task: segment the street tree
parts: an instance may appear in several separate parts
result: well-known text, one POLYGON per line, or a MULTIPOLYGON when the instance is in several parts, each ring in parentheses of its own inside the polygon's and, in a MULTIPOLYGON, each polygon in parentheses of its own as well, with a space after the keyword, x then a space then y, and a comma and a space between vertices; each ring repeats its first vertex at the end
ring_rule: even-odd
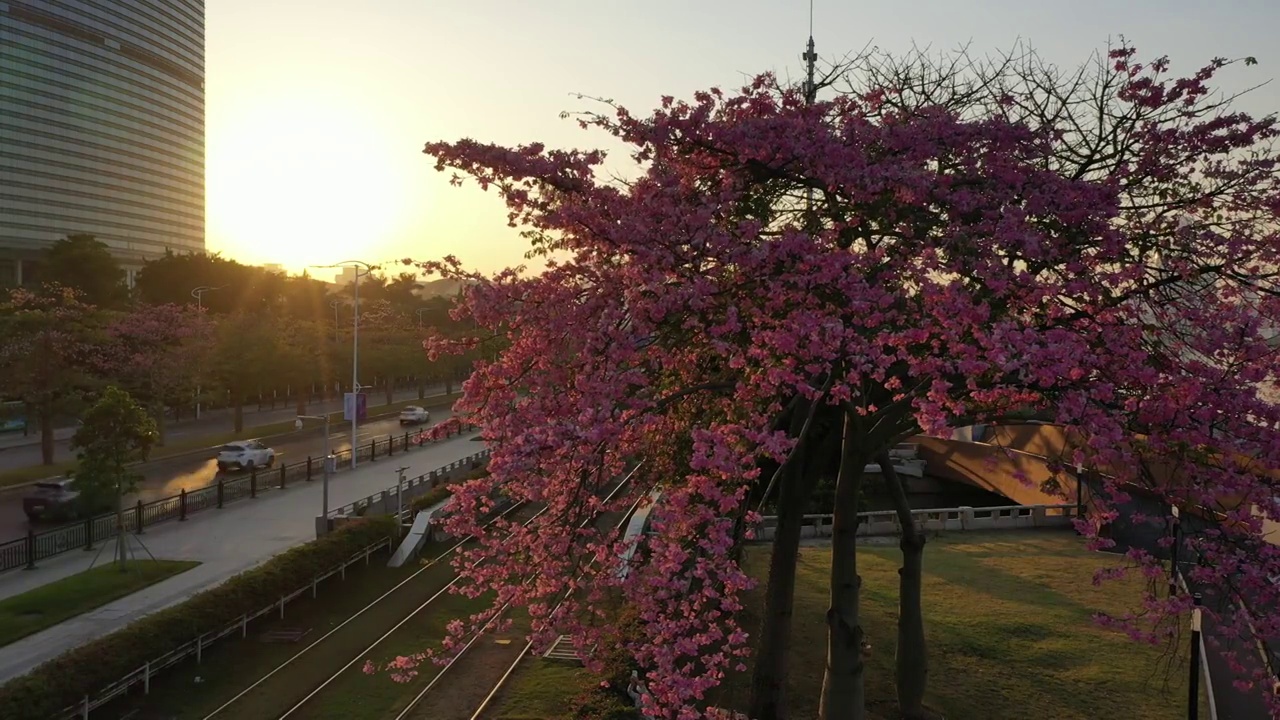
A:
POLYGON ((282 342, 285 324, 274 313, 260 312, 237 312, 219 322, 216 337, 216 347, 211 358, 211 373, 228 395, 233 414, 233 430, 238 433, 244 430, 243 408, 247 400, 265 388, 272 387, 281 377, 281 371, 286 365, 285 350, 282 342))
POLYGON ((135 399, 146 407, 156 423, 157 445, 165 445, 165 408, 190 402, 206 369, 207 358, 214 348, 215 325, 203 312, 190 305, 148 305, 139 303, 110 322, 106 328, 107 343, 100 352, 108 376, 128 390, 135 399))
POLYGON ((176 254, 170 252, 161 258, 147 261, 137 275, 135 283, 140 300, 149 304, 198 304, 191 291, 199 287, 219 288, 215 291, 205 293, 200 302, 213 316, 261 310, 279 309, 285 295, 286 280, 281 274, 269 272, 259 267, 247 266, 217 254, 192 253, 176 254))
POLYGON ((81 408, 81 398, 97 383, 94 372, 100 340, 100 312, 84 303, 79 292, 68 287, 50 284, 42 286, 37 293, 27 289, 13 289, 0 307, 0 394, 21 400, 33 412, 40 431, 42 464, 51 466, 55 459, 54 427, 57 419, 76 414, 81 408))
POLYGON ((105 309, 119 308, 128 299, 128 289, 125 284, 125 273, 105 243, 98 240, 91 234, 72 234, 53 243, 44 253, 39 272, 39 281, 52 287, 68 287, 76 289, 80 294, 83 303, 105 309))
POLYGON ((123 503, 124 497, 135 492, 140 475, 132 470, 131 466, 146 459, 158 438, 157 428, 151 414, 125 391, 115 386, 108 386, 83 416, 81 425, 72 439, 72 447, 79 461, 73 476, 73 487, 81 493, 81 500, 87 509, 98 507, 109 501, 116 514, 117 562, 120 569, 125 570, 127 553, 123 503))
MULTIPOLYGON (((1225 631, 1261 639, 1280 633, 1280 549, 1263 541, 1263 520, 1280 520, 1269 472, 1280 468, 1280 410, 1258 392, 1278 374, 1265 326, 1280 323, 1280 202, 1274 121, 1225 110, 1208 91, 1221 60, 1188 78, 1167 78, 1167 60, 1138 66, 1129 47, 1110 53, 1116 107, 1158 108, 1073 174, 1055 160, 1078 128, 1031 124, 1011 114, 938 104, 892 105, 905 88, 875 86, 814 103, 765 74, 737 93, 698 92, 690 103, 668 98, 647 118, 616 107, 579 119, 631 146, 636 176, 625 182, 602 179, 603 153, 491 146, 469 140, 427 145, 439 168, 456 170, 498 190, 549 269, 533 277, 516 268, 485 278, 450 258, 426 268, 469 283, 464 306, 479 328, 472 337, 430 341, 431 353, 472 351, 482 333, 502 334, 508 345, 493 362, 480 361, 458 410, 481 424, 493 448, 489 476, 458 487, 446 529, 481 540, 456 560, 465 592, 497 591, 498 606, 453 627, 447 650, 505 603, 529 606, 538 644, 569 633, 579 648, 625 646, 646 678, 653 712, 690 717, 705 710, 705 694, 748 653, 748 633, 736 623, 741 593, 753 584, 734 559, 740 531, 759 522, 748 498, 777 496, 778 514, 752 718, 786 718, 785 669, 799 515, 830 454, 838 464, 822 718, 862 718, 865 707, 855 528, 863 469, 905 438, 1029 412, 1042 413, 1077 436, 1071 462, 1097 471, 1093 515, 1079 526, 1103 548, 1107 522, 1135 486, 1204 520, 1189 580, 1232 586, 1250 600, 1251 621, 1224 619, 1225 631), (623 578, 617 539, 579 526, 600 510, 623 510, 656 488, 663 492, 639 563, 623 578), (482 526, 498 488, 515 499, 546 503, 548 511, 527 525, 501 521, 482 526), (640 628, 626 638, 594 618, 618 594, 639 611, 640 628), (600 493, 639 460, 633 482, 609 504, 600 493), (1192 469, 1176 480, 1142 471, 1156 461, 1192 469), (1156 207, 1134 200, 1148 193, 1197 201, 1156 207)), ((927 669, 919 591, 924 535, 912 526, 899 477, 885 476, 903 521, 897 685, 902 715, 923 718, 927 669)), ((1150 591, 1133 616, 1114 619, 1140 637, 1170 631, 1191 601, 1150 591)), ((1159 556, 1135 547, 1127 555, 1147 573, 1162 572, 1159 556)), ((1034 83, 995 105, 1021 108, 1038 99, 1034 83)), ((419 657, 396 661, 401 676, 419 657)))

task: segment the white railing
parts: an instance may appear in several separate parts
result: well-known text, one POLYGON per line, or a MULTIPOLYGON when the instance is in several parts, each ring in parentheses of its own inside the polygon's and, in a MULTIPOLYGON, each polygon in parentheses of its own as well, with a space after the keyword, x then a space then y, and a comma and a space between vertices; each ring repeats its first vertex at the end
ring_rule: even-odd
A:
MULTIPOLYGON (((979 508, 965 507, 911 510, 911 515, 921 532, 1000 530, 1025 528, 1072 527, 1077 514, 1077 507, 1074 503, 1057 505, 1005 506, 979 508)), ((902 531, 896 511, 875 511, 857 514, 859 521, 856 534, 861 537, 896 535, 902 531)), ((833 514, 803 515, 801 533, 802 538, 831 537, 833 514)), ((754 541, 768 541, 773 539, 777 522, 776 516, 765 516, 756 532, 754 541)))
MULTIPOLYGON (((486 461, 492 453, 488 448, 433 471, 405 480, 399 488, 406 509, 410 500, 438 486, 441 481, 460 470, 470 471, 473 465, 486 461)), ((387 489, 335 509, 329 511, 329 517, 353 517, 363 511, 367 514, 376 504, 383 512, 380 514, 394 514, 397 486, 392 486, 387 489)))
POLYGON ((310 590, 312 598, 317 597, 319 583, 336 575, 340 575, 344 581, 346 568, 362 560, 367 565, 372 554, 383 548, 390 548, 391 538, 385 538, 364 548, 339 565, 324 573, 314 576, 310 584, 281 597, 267 606, 255 612, 246 614, 219 630, 204 633, 192 640, 150 661, 104 689, 94 696, 87 695, 75 706, 64 709, 62 717, 68 720, 76 718, 87 720, 90 716, 90 712, 125 694, 133 686, 142 684, 144 694, 149 694, 151 679, 157 673, 194 655, 198 665, 202 660, 203 651, 213 643, 238 631, 244 639, 247 635, 249 623, 270 613, 277 612, 282 620, 285 616, 285 606, 310 590))

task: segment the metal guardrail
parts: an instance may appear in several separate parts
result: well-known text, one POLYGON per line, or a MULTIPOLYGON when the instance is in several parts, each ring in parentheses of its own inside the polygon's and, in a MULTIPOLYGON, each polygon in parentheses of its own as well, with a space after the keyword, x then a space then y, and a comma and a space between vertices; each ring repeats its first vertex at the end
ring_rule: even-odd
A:
POLYGON ((396 490, 402 491, 405 504, 402 513, 408 509, 408 501, 418 496, 424 491, 437 487, 440 480, 459 469, 468 468, 490 457, 492 451, 485 449, 436 470, 405 480, 399 487, 393 486, 338 508, 329 511, 329 517, 349 517, 359 515, 362 510, 366 511, 376 503, 394 502, 396 490))
POLYGON ((247 637, 249 623, 276 611, 283 618, 286 605, 309 591, 313 598, 317 597, 319 583, 336 575, 341 575, 344 580, 347 567, 361 560, 368 564, 370 556, 382 548, 391 548, 391 538, 385 538, 354 554, 347 560, 324 573, 315 575, 310 584, 281 597, 267 606, 253 613, 246 614, 219 630, 205 633, 150 661, 104 689, 94 696, 85 696, 79 704, 64 709, 62 717, 68 720, 77 718, 87 720, 90 716, 90 712, 127 693, 131 687, 140 684, 149 695, 151 679, 155 674, 193 655, 198 663, 202 662, 203 651, 218 640, 238 632, 242 638, 247 637))
MULTIPOLYGON (((300 481, 308 482, 322 477, 324 457, 308 457, 306 461, 261 470, 230 479, 221 476, 216 482, 191 491, 183 490, 178 494, 145 503, 140 500, 123 514, 125 533, 144 533, 146 528, 171 520, 185 521, 190 514, 212 508, 221 509, 228 503, 247 498, 256 498, 260 493, 286 489, 290 483, 300 481)), ((20 568, 34 568, 36 562, 76 549, 90 550, 95 542, 106 541, 116 536, 116 513, 108 513, 81 521, 42 531, 29 530, 25 537, 0 542, 0 572, 20 568)), ((446 420, 439 425, 419 432, 407 432, 400 436, 389 436, 384 440, 375 439, 354 449, 358 453, 357 462, 371 462, 474 430, 476 426, 446 420)), ((349 462, 353 449, 334 453, 339 472, 349 462)))

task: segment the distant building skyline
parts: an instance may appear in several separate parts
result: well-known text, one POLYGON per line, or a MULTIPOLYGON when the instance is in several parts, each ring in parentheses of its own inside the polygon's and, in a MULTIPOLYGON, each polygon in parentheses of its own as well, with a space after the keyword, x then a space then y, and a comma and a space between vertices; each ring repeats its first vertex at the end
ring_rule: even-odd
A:
POLYGON ((89 234, 106 244, 131 277, 145 260, 162 257, 166 250, 188 252, 205 250, 205 205, 204 0, 134 0, 128 3, 92 0, 0 0, 0 287, 35 281, 42 251, 69 234, 89 234))

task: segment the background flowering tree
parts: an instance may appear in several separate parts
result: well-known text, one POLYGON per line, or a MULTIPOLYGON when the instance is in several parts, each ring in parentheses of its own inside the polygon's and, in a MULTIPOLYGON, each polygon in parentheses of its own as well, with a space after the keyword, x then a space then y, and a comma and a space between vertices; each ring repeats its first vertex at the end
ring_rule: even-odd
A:
POLYGON ((139 402, 146 408, 155 422, 156 444, 164 445, 165 407, 187 402, 193 395, 203 369, 203 362, 212 349, 215 332, 213 324, 196 307, 172 304, 159 305, 138 304, 111 322, 106 329, 108 343, 102 351, 105 374, 115 379, 139 402))
MULTIPOLYGON (((789 628, 780 607, 790 600, 797 531, 793 518, 830 452, 838 463, 827 670, 821 704, 823 718, 861 717, 863 704, 855 524, 862 468, 907 436, 1034 410, 1075 431, 1074 463, 1101 469, 1094 517, 1080 528, 1096 536, 1137 485, 1203 518, 1196 579, 1247 586, 1256 604, 1255 625, 1235 629, 1268 637, 1280 629, 1280 594, 1264 578, 1280 572, 1280 552, 1261 539, 1260 516, 1280 518, 1265 470, 1280 467, 1277 408, 1258 396, 1258 383, 1275 381, 1276 366, 1262 326, 1280 319, 1274 273, 1280 262, 1274 122, 1227 112, 1205 98, 1217 62, 1191 78, 1165 80, 1166 62, 1138 67, 1126 48, 1113 53, 1114 103, 1158 110, 1133 122, 1124 141, 1072 172, 1062 162, 1077 129, 1029 121, 1010 110, 1035 101, 1036 87, 1007 87, 992 103, 898 102, 910 88, 873 84, 813 105, 765 75, 732 96, 714 89, 639 118, 622 109, 580 119, 631 145, 637 176, 625 182, 599 180, 603 154, 461 143, 427 145, 439 161, 497 189, 550 267, 533 278, 515 269, 485 279, 450 259, 429 268, 471 283, 459 313, 510 344, 494 361, 479 361, 459 408, 481 423, 494 451, 488 476, 458 488, 449 530, 480 535, 481 545, 456 562, 472 593, 497 588, 499 601, 529 606, 538 641, 569 632, 581 648, 620 643, 645 673, 654 712, 691 718, 704 710, 702 698, 747 651, 748 634, 733 621, 749 580, 734 561, 733 547, 755 520, 749 502, 776 494, 779 516, 752 717, 786 716, 781 673, 789 628), (623 580, 614 572, 620 547, 611 536, 578 527, 597 510, 622 508, 657 486, 665 491, 639 565, 623 580), (551 510, 527 527, 478 525, 498 487, 517 499, 546 503, 551 510), (618 595, 638 613, 637 630, 622 638, 602 617, 618 595), (607 507, 599 498, 605 485, 643 458, 635 483, 607 507), (1175 483, 1141 471, 1156 460, 1195 469, 1175 483), (1157 207, 1140 199, 1163 183, 1183 201, 1157 207), (1192 281, 1215 292, 1169 294, 1192 281)), ((898 685, 903 714, 920 716, 927 675, 919 582, 923 536, 908 527, 903 539, 898 685)), ((1188 610, 1188 601, 1151 594, 1129 625, 1149 632, 1188 610)), ((1129 557, 1151 574, 1161 573, 1159 557, 1135 548, 1129 557)), ((458 351, 458 341, 428 342, 430 352, 458 351)))
POLYGON ((0 387, 4 395, 21 399, 34 413, 40 429, 42 461, 46 466, 54 462, 54 424, 59 416, 78 410, 83 394, 93 388, 98 332, 96 309, 82 302, 77 291, 55 284, 46 284, 36 292, 26 289, 12 289, 0 307, 0 387))

